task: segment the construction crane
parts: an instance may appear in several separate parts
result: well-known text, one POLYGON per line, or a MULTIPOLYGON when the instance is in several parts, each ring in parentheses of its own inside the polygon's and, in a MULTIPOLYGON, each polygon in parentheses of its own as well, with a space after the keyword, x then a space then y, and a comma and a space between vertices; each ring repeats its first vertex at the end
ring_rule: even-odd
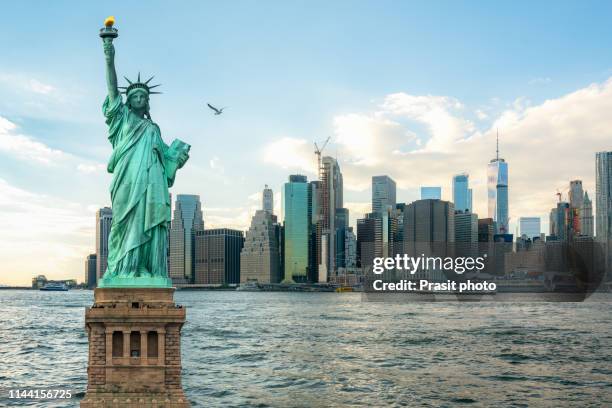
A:
POLYGON ((322 168, 321 161, 321 156, 322 152, 328 143, 331 137, 330 135, 324 142, 320 148, 318 146, 316 142, 314 142, 315 149, 315 153, 317 156, 317 164, 318 178, 320 181, 321 177, 321 172, 322 168))

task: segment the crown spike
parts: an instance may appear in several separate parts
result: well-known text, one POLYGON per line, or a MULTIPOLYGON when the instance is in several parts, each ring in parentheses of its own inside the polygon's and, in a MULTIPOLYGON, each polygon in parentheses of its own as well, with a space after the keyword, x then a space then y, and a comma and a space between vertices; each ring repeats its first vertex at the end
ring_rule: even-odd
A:
POLYGON ((145 85, 149 85, 147 84, 155 77, 153 76, 151 77, 146 81, 144 83, 145 85))
POLYGON ((125 76, 124 77, 125 79, 131 86, 132 82, 125 76))
POLYGON ((158 92, 153 91, 149 92, 149 94, 162 94, 162 92, 158 92))
POLYGON ((139 84, 141 81, 140 76, 140 72, 138 72, 138 76, 137 81, 139 84))
POLYGON ((149 89, 151 89, 155 88, 159 86, 161 86, 161 84, 155 84, 157 85, 150 86, 149 89))

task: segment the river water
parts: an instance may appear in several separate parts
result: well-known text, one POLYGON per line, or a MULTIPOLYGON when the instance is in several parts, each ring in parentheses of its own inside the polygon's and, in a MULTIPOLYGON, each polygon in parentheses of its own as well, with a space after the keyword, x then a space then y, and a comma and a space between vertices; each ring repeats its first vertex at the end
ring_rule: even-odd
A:
MULTIPOLYGON (((612 295, 604 294, 599 300, 582 303, 404 303, 362 302, 360 294, 252 292, 180 291, 175 294, 176 302, 187 306, 187 321, 182 332, 183 386, 189 399, 195 407, 224 407, 447 406, 548 407, 571 406, 612 406, 612 295)), ((84 327, 84 308, 92 303, 93 291, 48 292, 0 290, 0 406, 76 407, 86 388, 87 339, 84 327), (71 389, 76 398, 57 402, 7 399, 9 389, 71 389)))

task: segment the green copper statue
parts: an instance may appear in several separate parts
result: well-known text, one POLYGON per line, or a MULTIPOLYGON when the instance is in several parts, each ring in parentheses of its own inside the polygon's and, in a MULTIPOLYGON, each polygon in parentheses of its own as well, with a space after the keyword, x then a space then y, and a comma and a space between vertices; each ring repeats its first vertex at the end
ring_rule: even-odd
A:
POLYGON ((189 145, 176 139, 170 147, 162 140, 159 127, 151 119, 149 108, 149 98, 155 86, 149 86, 150 79, 141 83, 140 74, 135 82, 128 81, 127 87, 118 87, 114 60, 115 52, 112 40, 117 37, 117 30, 113 28, 114 18, 109 17, 100 32, 103 42, 106 64, 106 76, 108 95, 103 104, 103 111, 109 131, 108 137, 113 149, 108 165, 108 172, 113 174, 110 188, 113 216, 108 245, 108 267, 97 287, 171 287, 172 283, 168 276, 167 265, 168 228, 171 214, 171 206, 168 188, 173 185, 176 171, 183 166, 188 159, 189 145), (118 88, 123 88, 126 98, 124 102, 118 88))

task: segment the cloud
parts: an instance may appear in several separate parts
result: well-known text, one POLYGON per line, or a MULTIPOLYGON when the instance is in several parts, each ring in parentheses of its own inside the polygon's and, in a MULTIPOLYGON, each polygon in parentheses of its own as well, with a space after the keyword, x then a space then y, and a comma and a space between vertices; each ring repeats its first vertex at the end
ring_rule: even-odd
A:
POLYGON ((106 171, 106 165, 98 163, 98 164, 85 163, 81 163, 77 165, 77 169, 80 173, 87 174, 97 174, 102 173, 106 171))
MULTIPOLYGON (((581 179, 585 188, 594 198, 595 152, 612 149, 612 78, 604 83, 594 84, 540 104, 534 104, 523 98, 517 98, 496 115, 490 114, 484 130, 477 130, 469 118, 476 110, 468 109, 458 100, 449 96, 423 96, 397 93, 386 96, 382 105, 367 112, 342 114, 334 118, 334 140, 344 178, 345 189, 363 192, 364 199, 373 175, 388 174, 397 181, 399 190, 414 191, 421 185, 442 185, 444 199, 451 200, 451 179, 454 174, 468 172, 473 190, 475 211, 482 217, 487 217, 486 196, 486 172, 488 163, 495 155, 495 135, 498 128, 500 136, 500 154, 509 164, 509 192, 511 225, 522 216, 541 216, 544 229, 547 224, 549 211, 556 203, 555 190, 567 191, 570 180, 581 179)), ((312 153, 299 149, 305 142, 293 145, 286 138, 269 151, 267 162, 275 163, 273 153, 281 155, 286 151, 278 146, 293 147, 290 162, 305 162, 312 153)), ((369 204, 365 199, 361 202, 351 202, 356 211, 364 212, 369 204)), ((399 193, 398 200, 407 200, 399 193)), ((500 107, 500 101, 493 101, 500 107)), ((480 115, 481 120, 488 119, 480 115)))
POLYGON ((31 161, 45 165, 53 165, 60 161, 64 160, 67 156, 64 152, 58 149, 54 149, 28 136, 19 134, 14 131, 18 128, 15 124, 0 116, 0 152, 3 152, 21 160, 31 161))
POLYGON ((422 150, 435 152, 448 151, 453 143, 459 141, 469 133, 474 131, 474 126, 471 121, 460 116, 464 107, 462 103, 454 98, 446 96, 421 96, 404 93, 396 93, 387 96, 382 104, 383 114, 390 114, 414 121, 425 126, 429 133, 429 138, 422 150))
POLYGON ((15 187, 0 177, 0 243, 0 260, 0 274, 3 283, 14 284, 24 284, 25 277, 43 274, 52 279, 74 278, 73 270, 81 270, 85 256, 94 250, 95 230, 95 216, 84 207, 77 203, 35 193, 15 187))
POLYGON ((316 158, 314 154, 314 148, 307 140, 288 137, 284 137, 266 145, 263 149, 262 155, 264 163, 275 165, 284 169, 288 169, 294 171, 301 171, 313 174, 317 174, 316 167, 316 158))
POLYGON ((89 161, 58 149, 49 146, 41 142, 30 136, 21 134, 17 132, 18 128, 16 124, 1 116, 0 117, 0 155, 4 154, 12 158, 32 164, 53 168, 65 167, 71 171, 75 169, 80 173, 85 175, 100 174, 106 172, 106 165, 89 161))
POLYGON ((48 95, 57 89, 53 86, 34 78, 29 77, 23 74, 19 74, 3 72, 0 75, 0 82, 1 82, 13 88, 17 88, 21 91, 25 91, 44 95, 48 95))
POLYGON ((48 94, 56 89, 52 86, 51 85, 45 84, 35 79, 30 79, 28 83, 28 88, 32 91, 39 94, 48 94))

